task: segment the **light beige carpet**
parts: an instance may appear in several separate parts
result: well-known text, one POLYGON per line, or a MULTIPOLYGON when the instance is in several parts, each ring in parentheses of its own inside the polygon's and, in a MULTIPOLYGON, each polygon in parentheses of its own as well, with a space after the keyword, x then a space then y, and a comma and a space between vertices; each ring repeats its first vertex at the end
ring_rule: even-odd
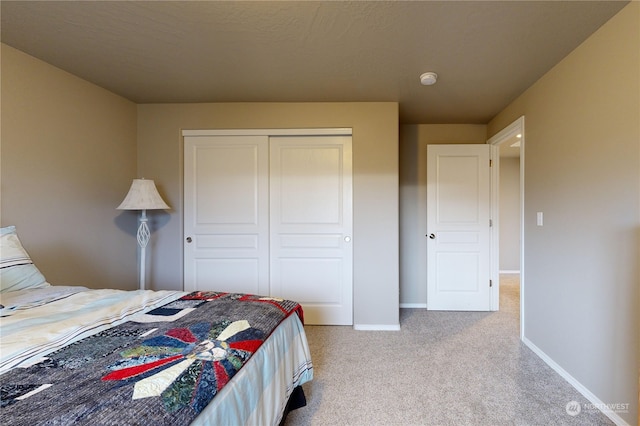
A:
POLYGON ((346 326, 305 326, 314 365, 314 380, 303 386, 307 399, 307 406, 289 413, 285 426, 308 425, 548 425, 612 425, 611 421, 599 411, 585 410, 574 416, 567 413, 567 405, 574 400, 583 406, 589 402, 522 343, 519 338, 519 280, 517 275, 503 275, 501 279, 500 312, 441 312, 418 309, 401 309, 401 331, 356 331, 346 326))

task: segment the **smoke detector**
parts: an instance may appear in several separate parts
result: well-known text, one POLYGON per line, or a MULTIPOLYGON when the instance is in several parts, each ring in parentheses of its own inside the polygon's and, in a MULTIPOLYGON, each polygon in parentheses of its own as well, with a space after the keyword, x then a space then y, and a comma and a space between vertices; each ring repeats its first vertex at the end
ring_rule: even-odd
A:
POLYGON ((433 85, 436 83, 438 75, 434 72, 425 72, 420 76, 420 80, 421 84, 427 86, 433 85))

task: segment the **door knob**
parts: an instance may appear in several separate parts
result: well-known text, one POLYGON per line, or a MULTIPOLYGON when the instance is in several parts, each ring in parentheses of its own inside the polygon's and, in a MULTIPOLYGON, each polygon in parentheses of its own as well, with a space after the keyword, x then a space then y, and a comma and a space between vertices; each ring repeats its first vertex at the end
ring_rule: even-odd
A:
POLYGON ((187 243, 191 243, 192 242, 192 238, 191 237, 187 237, 186 240, 187 243))
POLYGON ((431 239, 435 239, 436 237, 434 233, 430 233, 432 234, 429 234, 429 238, 431 239))

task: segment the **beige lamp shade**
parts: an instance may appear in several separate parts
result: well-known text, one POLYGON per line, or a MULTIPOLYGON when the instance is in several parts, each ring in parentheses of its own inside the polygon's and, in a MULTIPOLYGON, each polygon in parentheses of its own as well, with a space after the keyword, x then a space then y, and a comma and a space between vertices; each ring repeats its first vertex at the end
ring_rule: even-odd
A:
POLYGON ((117 208, 120 210, 142 210, 165 209, 171 209, 163 200, 158 192, 153 180, 147 179, 134 179, 128 193, 123 201, 117 208))

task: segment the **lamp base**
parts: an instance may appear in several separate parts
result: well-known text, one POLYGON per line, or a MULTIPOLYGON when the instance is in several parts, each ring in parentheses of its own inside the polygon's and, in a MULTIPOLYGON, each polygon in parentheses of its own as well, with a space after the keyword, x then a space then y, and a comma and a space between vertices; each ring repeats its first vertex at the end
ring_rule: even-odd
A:
POLYGON ((146 278, 145 274, 146 260, 146 247, 149 241, 150 237, 150 232, 147 224, 148 220, 146 214, 146 210, 141 210, 140 221, 137 233, 137 239, 140 249, 139 280, 139 289, 144 290, 146 286, 146 278))

